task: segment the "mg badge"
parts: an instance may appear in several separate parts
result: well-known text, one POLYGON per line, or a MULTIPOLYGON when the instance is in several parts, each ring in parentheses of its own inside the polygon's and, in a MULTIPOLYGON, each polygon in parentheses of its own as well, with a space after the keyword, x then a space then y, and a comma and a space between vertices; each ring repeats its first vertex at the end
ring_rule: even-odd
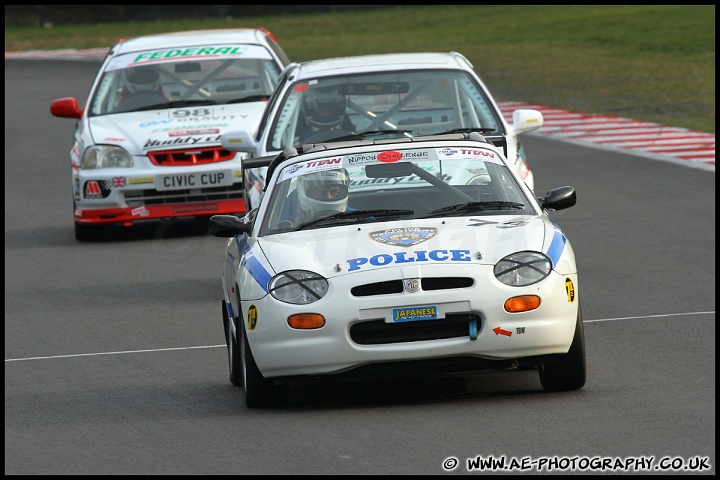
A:
POLYGON ((404 286, 405 291, 409 293, 413 293, 418 291, 419 289, 420 283, 418 279, 405 279, 407 280, 403 280, 404 286))

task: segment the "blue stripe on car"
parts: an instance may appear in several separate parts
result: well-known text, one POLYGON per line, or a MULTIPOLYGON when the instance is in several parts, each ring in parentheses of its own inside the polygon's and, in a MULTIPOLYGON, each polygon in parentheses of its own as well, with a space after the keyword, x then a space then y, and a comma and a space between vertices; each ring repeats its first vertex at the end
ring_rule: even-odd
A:
POLYGON ((554 268, 557 264, 564 250, 564 247, 566 242, 566 238, 558 226, 554 226, 554 232, 553 237, 546 253, 551 260, 554 268))
POLYGON ((240 262, 251 276, 261 287, 267 294, 268 291, 268 284, 272 276, 255 257, 249 245, 245 244, 241 254, 241 258, 240 262))

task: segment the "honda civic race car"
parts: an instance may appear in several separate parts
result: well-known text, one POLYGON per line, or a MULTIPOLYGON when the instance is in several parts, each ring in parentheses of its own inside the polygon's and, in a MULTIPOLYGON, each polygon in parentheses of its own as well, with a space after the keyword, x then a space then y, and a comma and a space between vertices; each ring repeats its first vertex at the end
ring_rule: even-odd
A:
POLYGON ((222 268, 222 318, 227 346, 230 382, 243 387, 247 407, 273 406, 285 402, 293 383, 322 379, 349 380, 376 376, 478 371, 484 369, 537 369, 542 387, 550 392, 583 388, 586 378, 585 344, 576 263, 571 243, 549 214, 576 204, 575 188, 560 186, 537 199, 498 148, 477 132, 394 140, 367 140, 288 147, 278 155, 245 160, 244 168, 266 168, 268 184, 259 206, 243 216, 217 215, 210 218, 209 234, 227 238, 222 268))
POLYGON ((68 97, 53 101, 49 109, 53 116, 78 119, 71 151, 73 207, 76 239, 82 241, 102 238, 102 226, 112 224, 130 226, 142 221, 182 217, 187 218, 208 217, 214 214, 245 212, 240 154, 223 149, 220 139, 222 134, 232 128, 256 129, 268 99, 289 59, 270 32, 260 28, 184 31, 122 40, 110 49, 92 84, 86 104, 81 109, 76 99, 68 97))
MULTIPOLYGON (((514 110, 512 125, 506 121, 491 94, 466 57, 456 52, 372 54, 370 55, 324 59, 290 64, 283 74, 257 131, 246 131, 242 138, 238 137, 237 149, 251 156, 262 156, 278 153, 286 147, 305 143, 356 139, 404 138, 454 132, 480 132, 501 149, 512 167, 529 187, 534 191, 534 178, 518 135, 536 130, 543 125, 543 116, 539 111, 531 109, 514 110)), ((251 171, 253 182, 263 183, 263 170, 251 171)), ((256 206, 259 192, 249 198, 256 206)))

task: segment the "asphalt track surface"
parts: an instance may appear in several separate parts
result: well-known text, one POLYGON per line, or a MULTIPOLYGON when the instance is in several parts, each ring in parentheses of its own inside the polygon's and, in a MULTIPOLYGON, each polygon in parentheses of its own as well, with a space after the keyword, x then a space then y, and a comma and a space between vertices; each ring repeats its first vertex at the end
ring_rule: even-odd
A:
POLYGON ((487 474, 467 462, 478 457, 517 462, 518 468, 493 472, 512 473, 569 473, 573 464, 580 474, 715 473, 715 174, 713 169, 695 168, 695 162, 667 161, 629 150, 607 150, 546 133, 529 134, 523 138, 539 195, 556 186, 572 185, 578 190, 578 205, 552 215, 573 243, 580 270, 578 293, 584 311, 588 364, 588 384, 578 392, 544 393, 534 371, 373 382, 293 390, 289 406, 278 409, 246 409, 241 389, 230 385, 220 315, 220 275, 223 241, 174 222, 132 232, 121 230, 105 242, 81 244, 73 236, 69 155, 74 122, 49 115, 49 102, 63 96, 85 97, 97 62, 18 60, 5 61, 5 473, 10 475, 135 474, 487 474))

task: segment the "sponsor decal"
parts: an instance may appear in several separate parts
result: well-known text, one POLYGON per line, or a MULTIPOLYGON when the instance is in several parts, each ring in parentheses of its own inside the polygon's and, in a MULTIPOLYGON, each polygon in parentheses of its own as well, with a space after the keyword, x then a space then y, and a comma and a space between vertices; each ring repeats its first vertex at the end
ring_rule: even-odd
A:
POLYGON ((220 130, 215 128, 209 128, 205 129, 185 130, 174 131, 167 132, 170 137, 183 136, 198 135, 211 134, 215 134, 220 132, 220 130))
POLYGON ((124 187, 127 185, 127 179, 124 177, 113 177, 111 180, 113 188, 117 188, 124 187))
POLYGON ((139 178, 132 178, 128 180, 129 185, 143 184, 154 183, 154 178, 152 177, 143 177, 139 178))
POLYGON ((570 278, 566 278, 565 282, 565 286, 567 297, 569 303, 573 303, 575 299, 575 291, 573 283, 571 279, 570 278))
POLYGON ((85 183, 83 191, 84 193, 84 198, 93 199, 105 198, 110 195, 111 187, 111 182, 108 180, 90 180, 85 183))
POLYGON ((338 157, 336 158, 331 158, 304 162, 292 165, 284 169, 281 177, 281 181, 303 174, 336 169, 343 167, 343 157, 338 157))
POLYGON ((255 330, 257 323, 258 316, 257 309, 255 305, 251 305, 248 310, 247 315, 247 324, 248 330, 255 330))
POLYGON ((439 159, 479 159, 495 163, 501 163, 494 152, 488 150, 480 149, 456 148, 445 147, 436 149, 439 159))
POLYGON ((348 272, 357 271, 369 266, 377 267, 395 264, 431 262, 470 262, 472 258, 469 250, 453 250, 438 249, 427 251, 416 251, 410 252, 404 251, 391 254, 380 254, 370 257, 359 257, 347 260, 348 266, 348 272))
POLYGON ((378 161, 376 154, 358 154, 356 155, 350 155, 346 157, 348 165, 351 166, 360 165, 368 163, 374 163, 378 161))
POLYGON ((269 54, 264 48, 241 45, 225 45, 221 46, 193 47, 188 48, 170 49, 152 51, 139 54, 132 61, 132 63, 145 63, 149 61, 153 61, 169 59, 188 59, 192 58, 196 59, 204 57, 235 57, 246 56, 250 53, 254 56, 260 56, 260 58, 270 58, 269 54))
POLYGON ((210 204, 204 204, 188 206, 181 206, 173 208, 173 212, 178 214, 185 213, 191 213, 205 211, 213 211, 218 209, 217 204, 208 203, 210 204))
POLYGON ((158 140, 148 139, 142 149, 148 149, 166 146, 175 146, 192 145, 214 143, 220 143, 221 135, 214 135, 216 136, 198 137, 189 137, 175 138, 171 140, 158 140))
POLYGON ((380 243, 391 245, 407 247, 416 245, 432 238, 437 234, 437 229, 433 227, 405 227, 372 232, 368 234, 371 239, 380 243))
POLYGON ((116 142, 120 143, 125 141, 125 139, 123 138, 110 137, 107 137, 103 140, 110 142, 116 142))
POLYGON ((384 163, 391 163, 396 162, 402 159, 403 155, 402 153, 395 151, 385 151, 377 154, 377 160, 384 163))
POLYGON ((423 320, 432 320, 438 318, 437 306, 419 306, 421 307, 403 308, 399 308, 393 309, 392 317, 394 322, 416 321, 423 320))
POLYGON ((145 209, 144 205, 139 207, 137 207, 132 210, 131 211, 131 215, 134 216, 139 216, 144 217, 149 216, 149 211, 145 209))

